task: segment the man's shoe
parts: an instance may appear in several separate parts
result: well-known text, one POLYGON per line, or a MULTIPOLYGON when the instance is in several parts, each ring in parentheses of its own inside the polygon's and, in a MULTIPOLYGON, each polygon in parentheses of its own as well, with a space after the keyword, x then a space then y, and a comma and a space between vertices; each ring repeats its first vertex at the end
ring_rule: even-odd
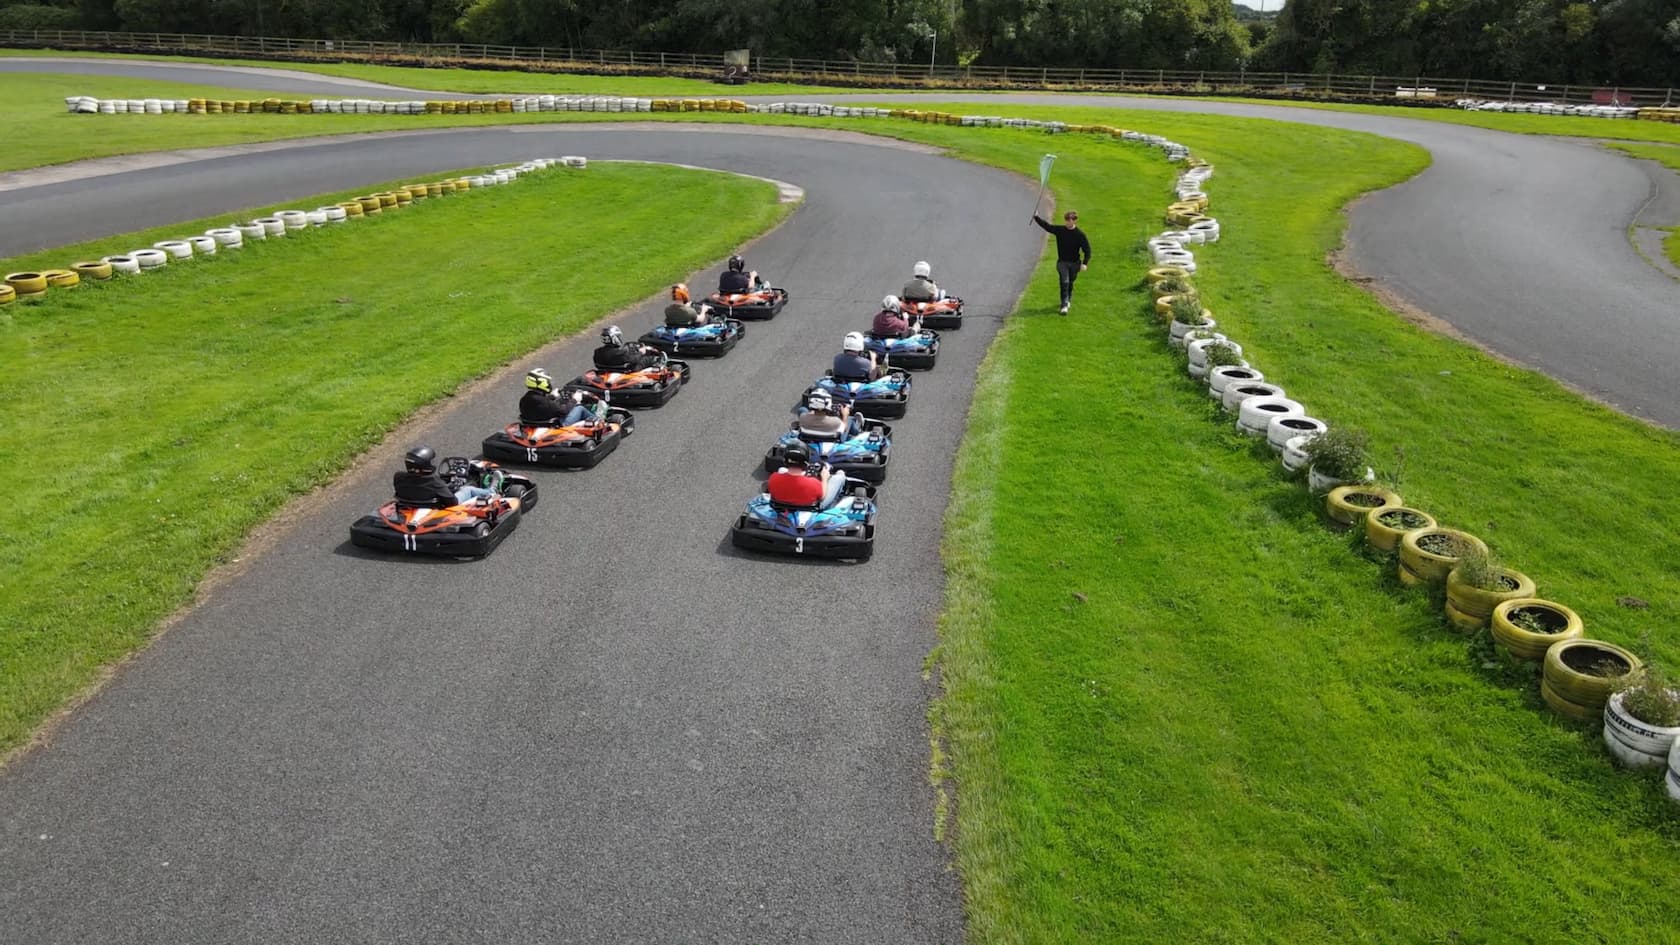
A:
POLYGON ((1060 308, 1060 314, 1064 316, 1067 315, 1069 308, 1069 303, 1063 303, 1060 308))

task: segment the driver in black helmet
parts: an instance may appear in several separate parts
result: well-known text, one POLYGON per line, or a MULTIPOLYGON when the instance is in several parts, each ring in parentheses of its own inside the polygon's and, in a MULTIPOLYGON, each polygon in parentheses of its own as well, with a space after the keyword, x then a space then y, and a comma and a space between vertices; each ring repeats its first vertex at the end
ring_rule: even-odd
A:
POLYGON ((728 261, 726 271, 720 275, 719 286, 719 293, 724 295, 749 293, 758 283, 758 275, 756 271, 746 272, 744 259, 739 255, 732 255, 728 261))
POLYGON ((427 505, 439 504, 448 505, 464 504, 477 500, 491 498, 492 490, 466 484, 453 490, 437 471, 435 450, 428 446, 419 446, 409 450, 405 457, 405 470, 393 474, 394 497, 400 502, 427 505))
POLYGON ((596 370, 619 373, 634 373, 663 363, 663 354, 656 349, 639 343, 627 342, 617 325, 603 329, 601 336, 602 344, 593 351, 593 360, 596 370))

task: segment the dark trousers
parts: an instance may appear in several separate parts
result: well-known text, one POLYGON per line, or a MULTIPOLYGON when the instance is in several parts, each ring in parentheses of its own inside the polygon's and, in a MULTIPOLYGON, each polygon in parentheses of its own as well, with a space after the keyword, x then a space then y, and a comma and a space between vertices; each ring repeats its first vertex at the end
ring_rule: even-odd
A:
POLYGON ((1070 303, 1073 293, 1074 284, 1080 272, 1081 264, 1077 261, 1058 260, 1057 269, 1060 285, 1061 302, 1064 306, 1070 303))

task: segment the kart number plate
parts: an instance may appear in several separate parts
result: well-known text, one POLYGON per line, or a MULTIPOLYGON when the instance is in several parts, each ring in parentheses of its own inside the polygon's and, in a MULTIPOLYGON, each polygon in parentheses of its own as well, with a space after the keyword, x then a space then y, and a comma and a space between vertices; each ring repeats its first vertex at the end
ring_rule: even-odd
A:
POLYGON ((527 460, 534 463, 538 461, 538 452, 536 448, 532 447, 527 447, 527 460))
POLYGON ((803 549, 803 537, 796 537, 795 552, 802 555, 803 549))

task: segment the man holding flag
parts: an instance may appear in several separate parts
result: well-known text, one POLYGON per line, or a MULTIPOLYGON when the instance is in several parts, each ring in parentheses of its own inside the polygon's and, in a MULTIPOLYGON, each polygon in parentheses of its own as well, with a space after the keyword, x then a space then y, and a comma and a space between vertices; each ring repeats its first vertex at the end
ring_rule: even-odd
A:
POLYGON ((1055 156, 1048 154, 1040 162, 1041 187, 1032 218, 1033 223, 1052 234, 1056 238, 1058 259, 1057 266, 1061 295, 1060 314, 1065 316, 1070 307, 1074 284, 1079 273, 1086 270, 1092 254, 1088 236, 1077 227, 1078 213, 1070 210, 1063 214, 1064 226, 1058 228, 1036 214, 1041 200, 1055 156))

